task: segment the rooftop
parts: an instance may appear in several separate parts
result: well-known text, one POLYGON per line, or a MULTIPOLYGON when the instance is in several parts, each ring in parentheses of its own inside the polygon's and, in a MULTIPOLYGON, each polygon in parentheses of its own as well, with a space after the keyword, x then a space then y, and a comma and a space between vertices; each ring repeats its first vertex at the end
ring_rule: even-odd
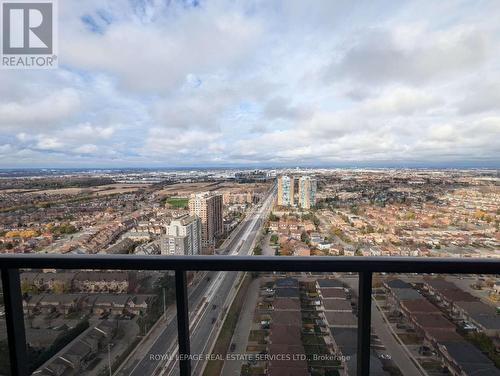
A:
POLYGON ((426 300, 418 299, 413 300, 401 300, 400 302, 401 306, 409 312, 413 314, 414 313, 440 314, 441 312, 435 305, 426 300))
POLYGON ((444 342, 442 345, 450 355, 468 375, 481 376, 500 376, 500 372, 486 356, 474 346, 466 342, 444 342))
POLYGON ((319 284, 320 288, 343 288, 343 284, 339 280, 333 279, 319 279, 318 282, 318 286, 319 284))
POLYGON ((395 279, 385 282, 386 285, 391 288, 404 289, 410 289, 413 287, 409 284, 399 279, 395 279))

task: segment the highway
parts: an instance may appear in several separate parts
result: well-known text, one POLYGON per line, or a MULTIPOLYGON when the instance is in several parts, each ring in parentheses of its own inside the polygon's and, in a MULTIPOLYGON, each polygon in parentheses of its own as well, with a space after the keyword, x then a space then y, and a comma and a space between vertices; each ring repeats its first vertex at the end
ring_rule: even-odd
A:
MULTIPOLYGON (((191 354, 206 354, 210 349, 208 340, 213 340, 218 328, 222 323, 228 308, 228 301, 234 292, 237 284, 238 272, 207 272, 202 281, 189 288, 188 292, 189 300, 191 341, 191 354)), ((121 376, 169 375, 178 373, 175 359, 167 356, 177 354, 177 329, 176 316, 173 315, 149 349, 138 349, 137 354, 131 357, 127 363, 115 374, 121 376)), ((246 255, 251 253, 253 243, 257 236, 268 214, 277 189, 274 186, 262 204, 255 206, 216 253, 221 255, 246 255)), ((203 362, 192 360, 193 374, 197 375, 203 362)))

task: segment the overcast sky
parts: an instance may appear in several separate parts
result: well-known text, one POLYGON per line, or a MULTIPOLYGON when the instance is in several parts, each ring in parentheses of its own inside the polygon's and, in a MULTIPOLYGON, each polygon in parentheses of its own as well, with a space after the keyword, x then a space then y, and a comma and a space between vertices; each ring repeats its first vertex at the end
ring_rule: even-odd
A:
POLYGON ((59 5, 59 69, 50 71, 22 71, 0 70, 0 167, 61 167, 275 165, 336 165, 344 163, 437 163, 450 166, 462 161, 475 165, 500 166, 500 1, 449 1, 219 0, 206 1, 128 0, 60 0, 59 5))

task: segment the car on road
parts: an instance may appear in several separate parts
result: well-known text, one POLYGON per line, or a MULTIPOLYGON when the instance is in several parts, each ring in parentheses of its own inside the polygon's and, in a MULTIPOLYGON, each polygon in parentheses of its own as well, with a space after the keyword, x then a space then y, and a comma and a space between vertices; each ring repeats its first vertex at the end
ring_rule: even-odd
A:
POLYGON ((391 360, 392 359, 391 355, 387 354, 380 354, 379 357, 381 359, 387 360, 391 360))

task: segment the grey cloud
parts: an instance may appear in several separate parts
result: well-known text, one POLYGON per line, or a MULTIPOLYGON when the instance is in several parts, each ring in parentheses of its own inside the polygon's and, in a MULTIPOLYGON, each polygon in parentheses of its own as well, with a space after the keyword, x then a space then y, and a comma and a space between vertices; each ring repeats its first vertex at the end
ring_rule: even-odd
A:
POLYGON ((51 93, 44 97, 34 99, 34 101, 25 99, 17 102, 0 102, 0 124, 4 129, 8 127, 16 127, 30 125, 38 128, 51 126, 50 125, 66 119, 76 114, 80 108, 81 101, 79 93, 70 87, 62 90, 51 93))
POLYGON ((176 13, 175 17, 168 12, 157 11, 151 21, 144 24, 137 23, 130 20, 112 23, 102 35, 90 32, 82 32, 81 28, 74 26, 81 14, 69 14, 68 20, 64 25, 69 32, 62 35, 61 48, 65 63, 82 69, 105 72, 114 75, 123 89, 147 93, 170 92, 181 87, 187 75, 193 72, 203 73, 212 72, 222 66, 229 67, 237 67, 245 64, 258 44, 262 32, 260 23, 244 18, 242 14, 223 7, 223 4, 209 3, 201 9, 176 13))
POLYGON ((263 111, 263 115, 268 118, 273 119, 279 119, 298 120, 310 117, 312 113, 311 109, 304 106, 302 107, 290 104, 285 98, 281 97, 274 97, 269 100, 265 105, 263 111))
POLYGON ((312 3, 299 0, 253 1, 212 0, 197 8, 177 6, 178 2, 152 1, 142 10, 135 9, 128 0, 68 0, 61 3, 61 69, 51 72, 0 72, 0 145, 0 163, 84 164, 143 164, 278 163, 325 162, 347 160, 419 160, 498 158, 500 102, 498 81, 499 35, 491 9, 475 5, 473 15, 445 0, 437 4, 389 1, 363 2, 319 0, 312 3), (113 17, 101 34, 90 32, 80 21, 84 14, 96 14, 102 8, 113 17))
POLYGON ((466 94, 457 104, 458 110, 460 114, 465 115, 473 114, 490 111, 500 111, 500 83, 496 82, 490 82, 481 80, 481 82, 465 92, 466 94))
POLYGON ((375 85, 397 82, 416 84, 426 83, 430 80, 439 80, 461 71, 476 68, 484 62, 488 53, 489 42, 487 37, 481 31, 473 29, 458 30, 446 33, 436 33, 430 32, 422 34, 418 45, 412 46, 405 46, 398 43, 393 31, 378 28, 371 30, 364 31, 351 41, 352 47, 347 48, 338 62, 333 63, 326 75, 332 79, 339 76, 349 78, 356 81, 375 85))

